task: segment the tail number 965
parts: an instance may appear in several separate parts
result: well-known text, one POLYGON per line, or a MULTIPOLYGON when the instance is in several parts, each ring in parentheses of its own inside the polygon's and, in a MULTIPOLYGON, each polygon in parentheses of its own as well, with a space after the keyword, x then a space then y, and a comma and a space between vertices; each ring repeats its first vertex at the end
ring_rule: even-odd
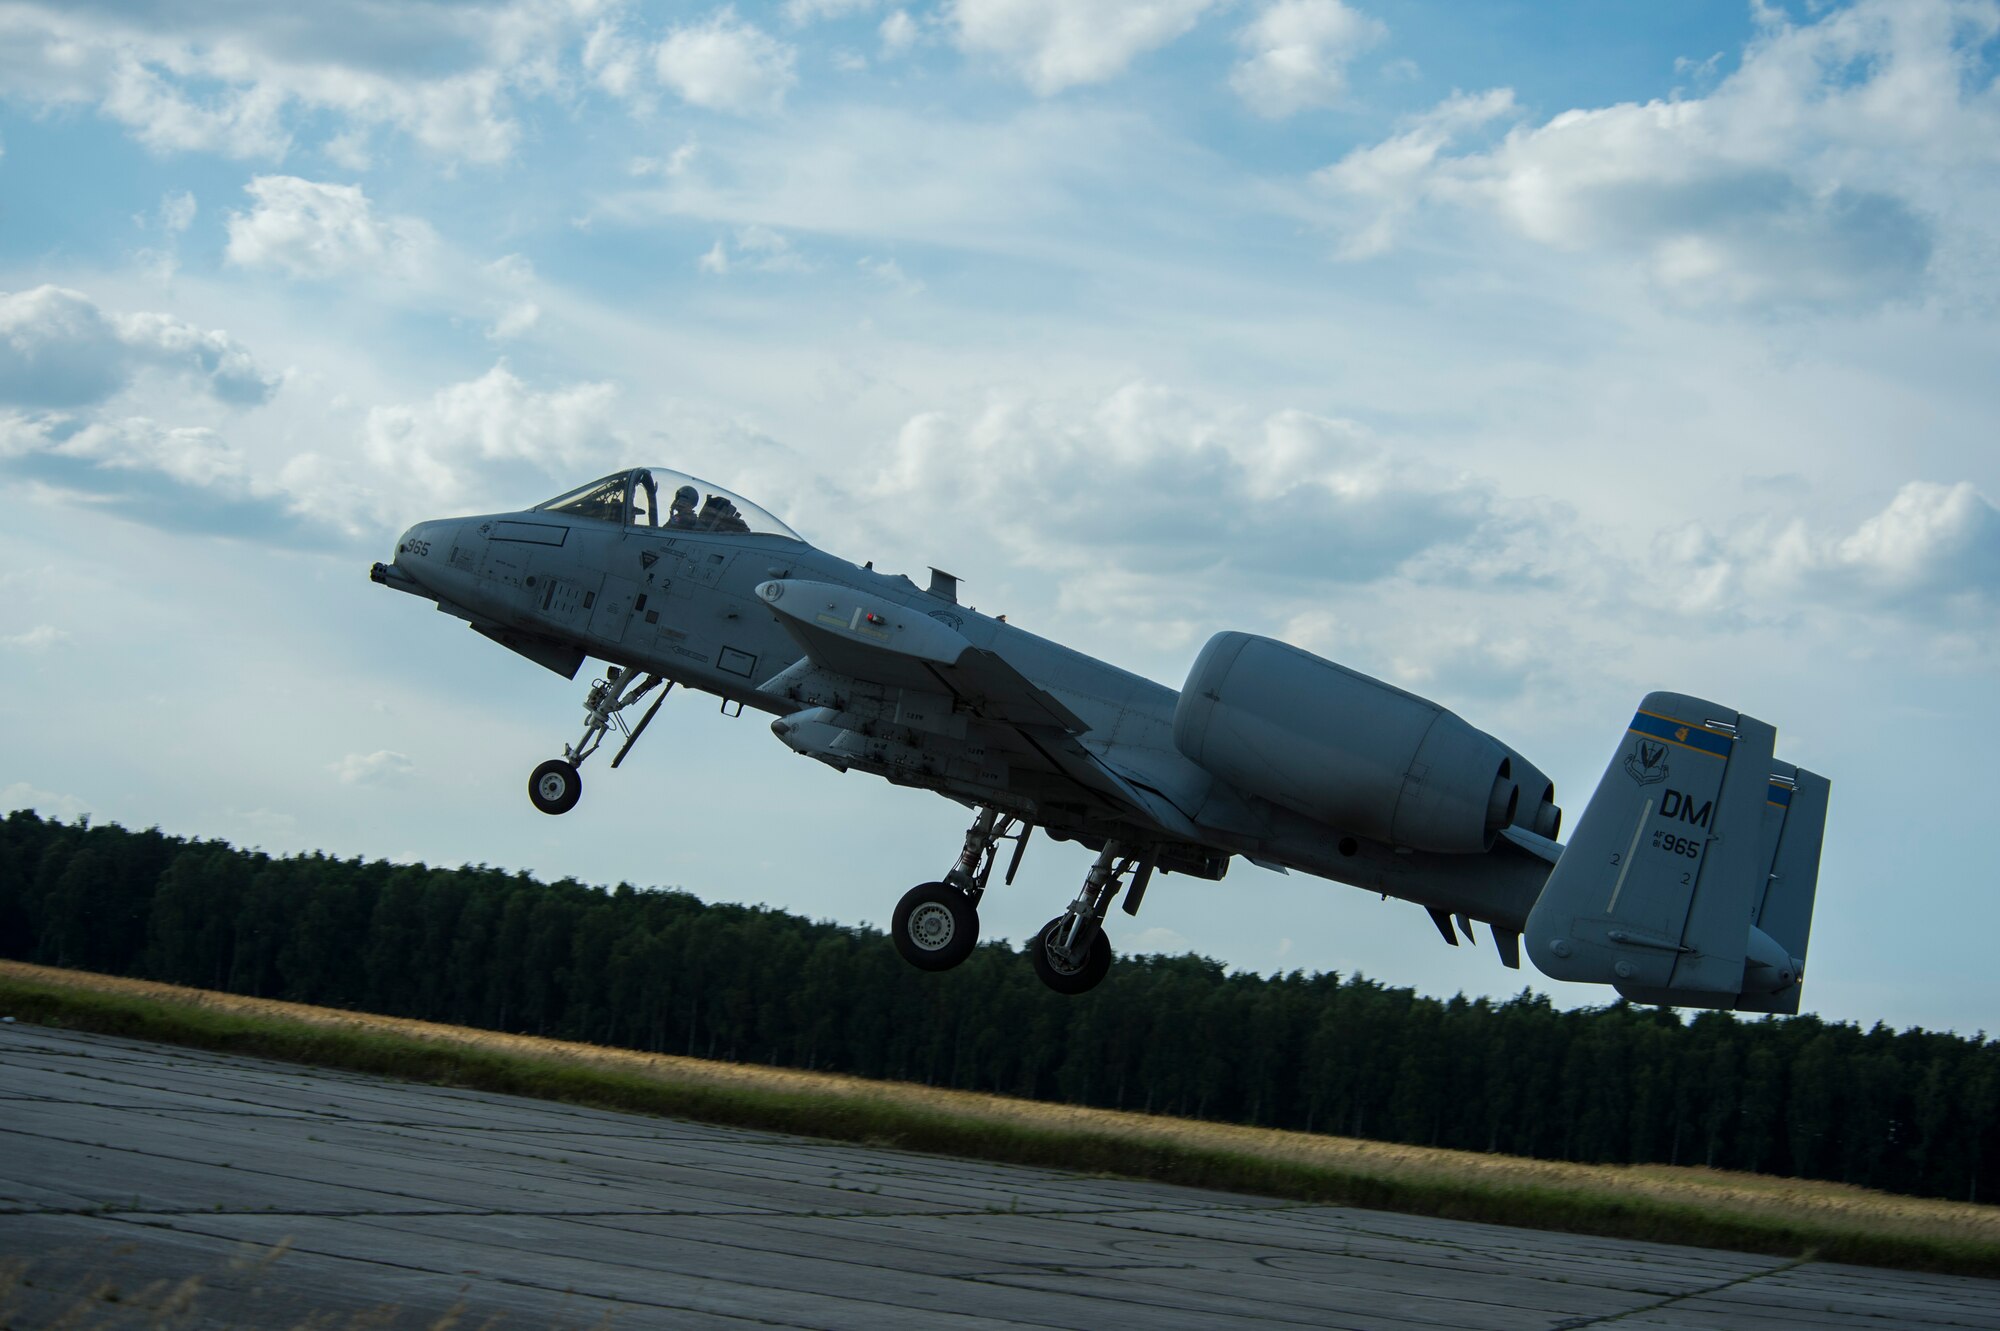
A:
POLYGON ((1697 858, 1701 850, 1701 840, 1677 835, 1665 830, 1657 830, 1652 834, 1651 845, 1655 848, 1689 858, 1697 858))

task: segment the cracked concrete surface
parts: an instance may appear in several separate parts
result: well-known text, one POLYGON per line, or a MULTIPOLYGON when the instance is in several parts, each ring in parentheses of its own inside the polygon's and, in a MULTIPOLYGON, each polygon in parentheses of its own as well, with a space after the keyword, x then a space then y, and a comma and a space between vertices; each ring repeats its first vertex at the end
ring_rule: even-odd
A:
POLYGON ((932 1328, 1540 1328, 1696 1329, 2000 1328, 2000 1284, 1288 1203, 719 1128, 16 1025, 0 1027, 0 1326, 45 1326, 80 1308, 79 1326, 459 1326, 932 1328))

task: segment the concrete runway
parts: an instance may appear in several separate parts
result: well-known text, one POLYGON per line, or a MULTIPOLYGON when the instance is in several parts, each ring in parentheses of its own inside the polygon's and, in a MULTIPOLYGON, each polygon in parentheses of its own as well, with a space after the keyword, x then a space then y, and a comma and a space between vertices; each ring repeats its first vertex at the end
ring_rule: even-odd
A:
POLYGON ((0 1327, 46 1326, 87 1302, 80 1326, 433 1327, 456 1306, 459 1328, 623 1327, 1012 1328, 1588 1328, 2000 1328, 2000 1282, 1915 1275, 1281 1202, 902 1153, 431 1087, 19 1025, 0 1026, 0 1327))

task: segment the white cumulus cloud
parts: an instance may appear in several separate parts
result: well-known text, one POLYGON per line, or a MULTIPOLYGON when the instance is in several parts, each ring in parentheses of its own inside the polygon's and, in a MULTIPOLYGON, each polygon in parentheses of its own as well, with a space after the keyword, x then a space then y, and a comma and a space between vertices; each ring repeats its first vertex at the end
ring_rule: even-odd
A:
POLYGON ((921 34, 918 26, 906 10, 897 9, 883 19, 878 30, 882 57, 889 59, 897 58, 908 53, 917 43, 921 34))
POLYGON ((46 818, 72 822, 86 814, 94 812, 90 802, 72 794, 46 791, 25 782, 14 782, 0 789, 0 813, 9 812, 19 809, 31 809, 46 818))
POLYGON ((816 21, 840 19, 870 12, 877 7, 878 0, 786 0, 784 11, 787 21, 794 25, 805 25, 816 21))
POLYGON ((246 455, 208 427, 170 425, 139 415, 87 421, 55 413, 0 417, 0 474, 21 478, 72 503, 158 529, 242 539, 278 541, 290 547, 324 542, 330 533, 282 482, 258 476, 246 455))
POLYGON ((732 7, 723 7, 702 23, 675 27, 656 48, 655 65, 660 80, 681 99, 696 106, 740 114, 770 113, 781 109, 786 92, 796 83, 796 53, 794 48, 769 36, 757 27, 738 18, 732 7))
POLYGON ((1971 75, 1982 44, 2000 32, 2000 7, 1987 0, 1864 0, 1796 27, 1775 10, 1759 10, 1761 28, 1739 67, 1705 96, 1567 110, 1539 125, 1518 124, 1495 143, 1467 142, 1515 109, 1508 91, 1452 98, 1382 143, 1356 150, 1318 175, 1318 184, 1345 207, 1342 225, 1350 257, 1382 252, 1420 211, 1459 211, 1556 250, 1606 255, 1636 266, 1676 304, 1734 307, 1866 307, 1916 293, 1939 245, 1962 230, 1995 241, 1989 190, 1949 191, 1941 182, 2000 167, 2000 93, 1971 75))
POLYGON ((487 329, 487 338, 496 341, 507 341, 520 337, 533 329, 539 322, 541 314, 540 306, 533 301, 523 300, 507 306, 487 329))
POLYGON ((360 186, 315 182, 292 176, 259 176, 244 187, 255 202, 249 211, 229 214, 227 260, 247 268, 275 268, 297 277, 326 278, 358 270, 407 274, 419 269, 438 247, 434 231, 421 219, 377 216, 360 186))
POLYGON ((241 453, 207 427, 173 427, 139 416, 83 423, 62 417, 0 417, 0 460, 17 460, 33 455, 70 461, 99 472, 147 473, 193 488, 241 494, 248 492, 248 467, 241 453))
POLYGON ((1366 582, 1389 576, 1423 554, 1472 542, 1493 521, 1491 492, 1453 473, 1405 461, 1354 422, 1287 409, 1256 420, 1158 385, 1135 381, 1088 407, 997 397, 973 419, 928 412, 905 423, 880 484, 884 496, 913 502, 916 511, 953 513, 1025 562, 1046 568, 1111 561, 1138 575, 1172 582, 1185 594, 1185 579, 1232 568, 1322 582, 1366 582))
POLYGON ((164 313, 118 314, 104 311, 85 293, 48 284, 24 292, 0 293, 0 401, 35 407, 77 407, 101 402, 124 388, 139 371, 152 366, 194 380, 213 396, 233 404, 257 404, 269 399, 276 382, 261 372, 249 352, 224 331, 202 329, 164 313))
POLYGON ((1853 531, 1833 538, 1818 537, 1799 524, 1792 524, 1771 541, 1768 554, 1773 574, 1835 599, 1859 599, 1919 614, 1958 607, 2000 605, 2000 510, 1968 481, 1950 484, 1916 481, 1905 484, 1885 508, 1860 523, 1853 531))
POLYGON ((371 130, 392 129, 447 158, 491 163, 509 157, 521 133, 510 103, 518 93, 540 91, 549 84, 548 51, 579 33, 597 6, 525 0, 488 4, 402 6, 393 14, 394 40, 384 40, 385 12, 374 0, 324 0, 308 6, 218 5, 132 5, 110 0, 15 0, 0 10, 0 96, 39 107, 91 106, 155 152, 204 151, 248 159, 281 160, 301 135, 332 125, 329 142, 352 147, 371 130))
POLYGON ((364 426, 364 452, 373 465, 395 478, 405 494, 420 494, 439 505, 465 502, 477 496, 503 492, 512 476, 490 463, 521 463, 540 476, 575 483, 611 469, 628 453, 628 442, 613 416, 617 390, 607 383, 583 383, 549 391, 536 391, 500 363, 481 377, 445 387, 425 403, 371 408, 364 426))
POLYGON ((1801 598, 1832 609, 1946 622, 1965 614, 1983 615, 2000 606, 2000 509, 1970 482, 1913 481, 1903 485, 1885 507, 1843 532, 1796 517, 1749 522, 1726 532, 1691 523, 1663 533, 1654 546, 1663 566, 1671 571, 1681 609, 1703 612, 1722 610, 1765 616, 1791 609, 1801 598))
POLYGON ((740 271, 777 272, 809 272, 812 265, 785 236, 768 227, 753 225, 737 229, 732 244, 719 237, 697 263, 701 271, 721 276, 740 271))
POLYGON ((163 197, 159 209, 159 220, 162 228, 170 234, 179 234, 188 230, 197 215, 197 200, 190 191, 182 190, 169 193, 163 197))
POLYGON ((1238 34, 1236 41, 1245 54, 1231 71, 1231 87, 1259 114, 1277 120, 1309 109, 1334 105, 1346 91, 1346 68, 1357 54, 1387 35, 1383 23, 1337 0, 1275 0, 1238 34))
POLYGON ((493 287, 493 294, 487 304, 498 311, 486 330, 487 338, 496 341, 507 341, 525 335, 539 324, 542 312, 540 304, 529 296, 537 283, 533 264, 521 254, 511 254, 482 267, 480 276, 493 287))
POLYGON ((949 14, 959 48, 967 53, 995 58, 1018 74, 1037 94, 1051 95, 1069 87, 1102 82, 1119 75, 1136 57, 1172 42, 1189 31, 1215 0, 997 0, 953 0, 949 14))
POLYGON ((1320 185, 1355 206, 1346 223, 1341 253, 1348 258, 1365 258, 1390 250, 1404 221, 1431 193, 1433 180, 1441 174, 1440 160, 1454 140, 1515 112, 1512 90, 1498 89, 1475 95, 1456 94, 1413 120, 1398 133, 1380 143, 1354 150, 1315 176, 1320 185))
POLYGON ((66 630, 50 625, 42 624, 16 634, 0 634, 0 649, 28 652, 42 652, 71 639, 72 635, 66 630))
POLYGON ((632 98, 640 90, 645 56, 644 45, 626 32, 616 20, 608 19, 598 23, 586 39, 581 55, 582 65, 596 83, 615 97, 632 98))
POLYGON ((367 753, 349 753, 330 765, 328 769, 345 785, 373 785, 388 784, 414 770, 414 762, 402 753, 385 749, 367 753))

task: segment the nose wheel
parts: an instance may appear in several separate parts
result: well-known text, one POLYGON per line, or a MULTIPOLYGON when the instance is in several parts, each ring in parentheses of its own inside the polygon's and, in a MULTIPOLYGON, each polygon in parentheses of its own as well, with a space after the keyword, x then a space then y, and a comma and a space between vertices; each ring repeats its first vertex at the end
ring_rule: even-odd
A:
POLYGON ((581 787, 580 775, 575 765, 563 759, 552 759, 542 763, 534 770, 529 783, 530 800, 538 810, 548 815, 560 815, 574 808, 580 799, 581 787))
POLYGON ((614 725, 626 738, 610 764, 615 770, 658 711, 673 684, 659 676, 614 666, 608 668, 605 678, 594 682, 584 704, 587 716, 583 737, 574 745, 565 745, 564 758, 542 762, 531 775, 528 788, 532 804, 544 814, 559 815, 574 809, 581 796, 580 767, 597 749, 614 725), (622 713, 657 688, 661 689, 636 726, 628 727, 622 713))

